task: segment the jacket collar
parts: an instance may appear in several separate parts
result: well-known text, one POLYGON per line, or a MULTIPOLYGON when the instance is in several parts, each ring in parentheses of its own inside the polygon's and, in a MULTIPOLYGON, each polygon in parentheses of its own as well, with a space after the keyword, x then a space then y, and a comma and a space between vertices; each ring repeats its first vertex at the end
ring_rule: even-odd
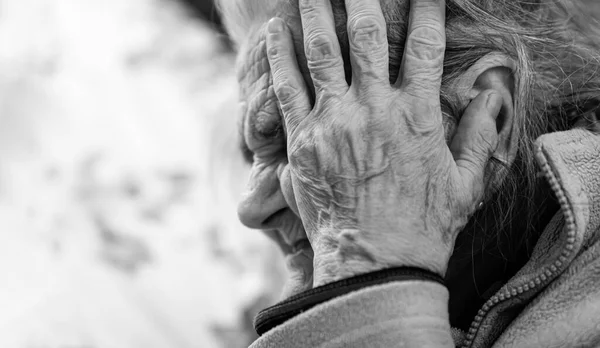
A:
MULTIPOLYGON (((569 131, 546 134, 539 138, 537 142, 537 159, 561 205, 561 211, 567 225, 573 223, 572 239, 574 238, 574 245, 573 254, 577 254, 581 248, 597 241, 600 224, 600 135, 584 129, 574 129, 569 131)), ((564 232, 568 232, 565 227, 564 232)))
POLYGON ((487 301, 476 317, 462 345, 466 347, 490 346, 513 319, 518 312, 513 309, 530 300, 548 284, 562 273, 578 255, 590 245, 600 239, 600 135, 584 129, 577 128, 568 131, 545 134, 536 141, 536 158, 539 166, 557 198, 561 208, 545 229, 538 242, 529 261, 515 276, 487 301))

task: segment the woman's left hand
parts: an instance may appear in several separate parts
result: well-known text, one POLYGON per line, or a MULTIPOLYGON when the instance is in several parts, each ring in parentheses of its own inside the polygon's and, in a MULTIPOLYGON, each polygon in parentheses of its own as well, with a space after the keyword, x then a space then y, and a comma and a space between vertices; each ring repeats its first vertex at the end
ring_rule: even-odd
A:
POLYGON ((413 266, 427 269, 443 276, 458 233, 475 210, 483 195, 485 166, 497 143, 495 119, 500 110, 501 98, 491 91, 485 91, 473 100, 464 114, 451 144, 446 143, 440 104, 440 90, 445 48, 445 2, 437 0, 412 0, 407 40, 399 80, 394 84, 389 84, 388 49, 385 23, 378 0, 346 0, 352 81, 349 86, 345 79, 344 64, 335 32, 329 0, 300 0, 306 57, 316 95, 314 106, 297 64, 290 32, 282 20, 274 19, 270 22, 267 43, 274 87, 282 111, 287 137, 288 166, 283 170, 282 180, 290 185, 287 200, 295 201, 314 251, 314 268, 315 286, 369 271, 396 266, 413 266))

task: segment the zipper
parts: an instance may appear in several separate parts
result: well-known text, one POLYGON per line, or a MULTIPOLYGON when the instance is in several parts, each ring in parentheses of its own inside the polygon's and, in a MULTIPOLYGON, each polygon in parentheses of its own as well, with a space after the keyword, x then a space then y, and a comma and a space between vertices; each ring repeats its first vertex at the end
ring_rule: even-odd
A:
POLYGON ((471 325, 466 335, 466 339, 461 346, 463 348, 470 348, 484 318, 494 306, 513 297, 527 292, 547 284, 548 280, 553 278, 563 267, 572 253, 575 246, 576 234, 575 220, 572 212, 568 205, 568 201, 564 192, 552 170, 546 158, 542 155, 538 155, 538 160, 541 164, 541 169, 542 175, 546 178, 559 202, 560 206, 565 218, 565 225, 567 232, 567 242, 562 251, 560 257, 556 260, 533 279, 523 284, 506 289, 490 298, 478 312, 471 325))

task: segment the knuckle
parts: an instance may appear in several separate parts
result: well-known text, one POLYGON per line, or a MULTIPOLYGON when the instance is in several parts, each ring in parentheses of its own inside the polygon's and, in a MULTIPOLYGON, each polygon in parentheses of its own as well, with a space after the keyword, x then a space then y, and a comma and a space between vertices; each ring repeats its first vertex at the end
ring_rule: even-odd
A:
POLYGON ((292 50, 286 45, 281 42, 269 42, 266 49, 266 53, 268 58, 269 63, 272 65, 272 69, 276 70, 281 68, 281 66, 287 63, 291 62, 291 60, 295 58, 292 53, 292 50))
POLYGON ((443 56, 446 44, 445 41, 445 35, 437 28, 433 25, 422 25, 413 29, 409 36, 407 44, 407 54, 415 57, 420 60, 429 61, 438 59, 443 56))
POLYGON ((300 0, 299 3, 299 8, 302 13, 311 13, 316 12, 316 11, 321 5, 321 1, 319 0, 300 0))
POLYGON ((288 159, 290 166, 298 170, 307 171, 312 171, 316 169, 316 161, 318 157, 317 147, 314 139, 303 130, 298 132, 293 142, 292 146, 289 150, 288 159))
POLYGON ((300 93, 300 89, 295 82, 288 78, 284 77, 286 75, 285 71, 281 71, 281 80, 275 83, 275 91, 278 98, 281 104, 286 104, 293 103, 298 97, 300 93))
POLYGON ((274 43, 272 44, 270 44, 267 48, 267 54, 270 60, 275 61, 279 59, 281 54, 282 54, 281 48, 280 46, 274 43))
POLYGON ((385 34, 384 25, 375 15, 369 14, 358 14, 349 19, 349 28, 352 41, 358 42, 377 43, 382 43, 385 34))
POLYGON ((336 54, 334 46, 333 41, 328 35, 322 32, 316 32, 308 36, 306 40, 306 46, 305 48, 307 60, 310 62, 316 62, 324 60, 333 60, 336 54))

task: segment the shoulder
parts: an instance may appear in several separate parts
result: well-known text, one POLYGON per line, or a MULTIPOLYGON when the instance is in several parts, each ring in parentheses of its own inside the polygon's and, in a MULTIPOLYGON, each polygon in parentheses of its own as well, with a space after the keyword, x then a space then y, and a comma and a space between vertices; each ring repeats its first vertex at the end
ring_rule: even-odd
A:
MULTIPOLYGON (((588 245, 561 275, 551 283, 527 305, 498 340, 494 347, 554 346, 559 347, 594 347, 600 340, 600 241, 596 238, 595 242, 588 245)), ((600 229, 594 234, 600 237, 600 229)))

